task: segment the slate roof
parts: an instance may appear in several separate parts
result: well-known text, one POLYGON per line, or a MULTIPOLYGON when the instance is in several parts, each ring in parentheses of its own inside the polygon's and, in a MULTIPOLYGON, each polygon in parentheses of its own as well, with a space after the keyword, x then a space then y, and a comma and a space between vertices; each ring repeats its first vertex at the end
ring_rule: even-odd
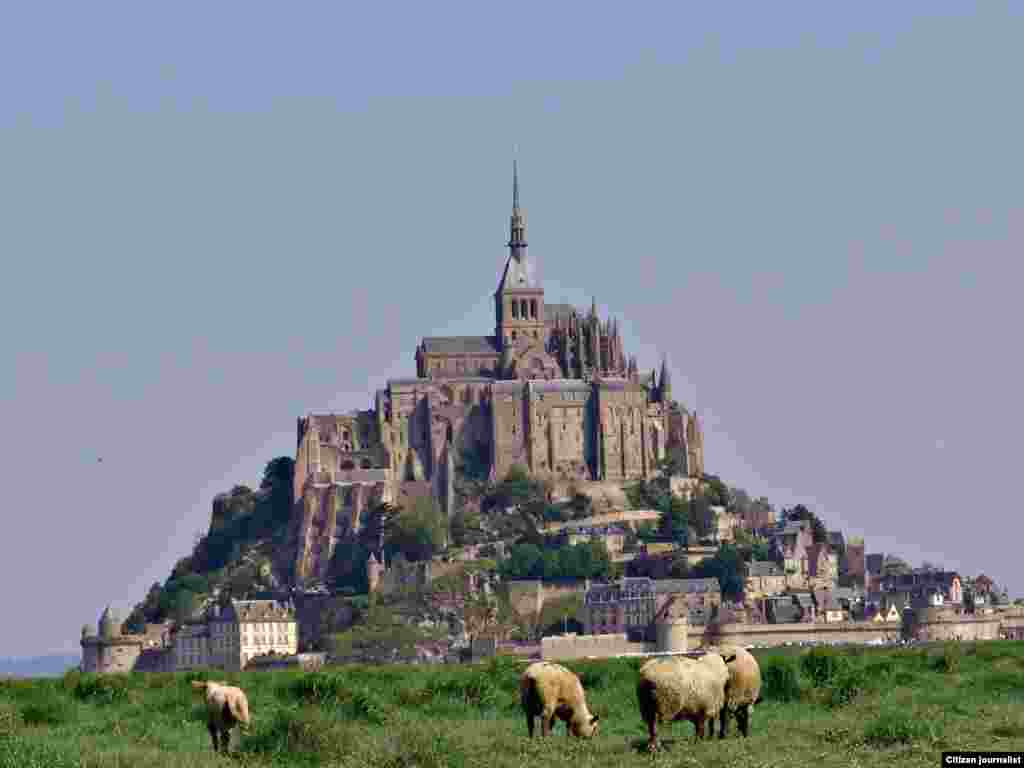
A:
POLYGON ((291 609, 287 604, 273 600, 233 600, 231 604, 234 614, 239 620, 248 621, 285 619, 293 619, 294 615, 291 609))
POLYGON ((472 355, 499 355, 499 351, 496 338, 492 336, 450 336, 446 337, 424 337, 422 344, 424 351, 428 354, 455 355, 463 354, 472 355))
POLYGON ((884 559, 884 554, 878 553, 866 554, 866 564, 867 572, 871 574, 880 574, 884 559))
POLYGON ((529 257, 524 254, 522 259, 517 259, 514 255, 509 254, 498 285, 497 293, 509 290, 535 289, 539 288, 539 282, 537 278, 536 266, 529 257))

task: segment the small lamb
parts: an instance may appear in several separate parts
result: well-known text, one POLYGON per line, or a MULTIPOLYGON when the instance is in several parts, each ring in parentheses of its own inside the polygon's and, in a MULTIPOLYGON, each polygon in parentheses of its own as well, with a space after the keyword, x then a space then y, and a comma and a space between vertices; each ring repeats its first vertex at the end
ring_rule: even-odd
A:
POLYGON ((224 682, 204 681, 192 681, 192 688, 206 694, 207 709, 207 725, 213 744, 214 751, 228 752, 230 746, 232 729, 239 724, 249 727, 250 721, 249 710, 247 698, 243 690, 224 682))
POLYGON ((541 735, 547 737, 554 728, 556 717, 566 722, 567 735, 579 738, 592 738, 598 731, 598 716, 590 714, 583 687, 578 677, 570 670, 560 665, 549 662, 536 662, 529 665, 522 675, 520 689, 522 706, 527 719, 528 733, 532 739, 534 732, 534 717, 541 716, 541 735))

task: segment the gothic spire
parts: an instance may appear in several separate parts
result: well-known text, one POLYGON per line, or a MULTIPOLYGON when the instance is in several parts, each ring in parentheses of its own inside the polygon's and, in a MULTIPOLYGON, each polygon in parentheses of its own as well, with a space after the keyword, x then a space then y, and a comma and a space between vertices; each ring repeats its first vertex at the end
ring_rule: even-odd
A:
POLYGON ((519 209, 519 190, 518 183, 517 160, 515 157, 513 160, 513 210, 519 209))
POLYGON ((667 364, 667 354, 662 361, 659 388, 660 399, 664 402, 668 402, 671 398, 671 382, 669 370, 667 364))

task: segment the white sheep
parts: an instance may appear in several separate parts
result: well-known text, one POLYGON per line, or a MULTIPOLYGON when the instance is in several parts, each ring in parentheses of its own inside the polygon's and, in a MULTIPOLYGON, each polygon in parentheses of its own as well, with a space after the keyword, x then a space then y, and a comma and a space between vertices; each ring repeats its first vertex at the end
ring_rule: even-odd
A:
POLYGON ((640 713, 648 728, 649 734, 648 750, 657 751, 657 724, 687 719, 694 724, 696 741, 705 738, 705 721, 718 717, 725 701, 725 688, 729 674, 726 664, 735 657, 724 657, 717 653, 708 653, 697 660, 681 657, 650 660, 641 667, 637 691, 640 713))
POLYGON ((207 707, 207 724, 215 753, 219 749, 224 752, 229 751, 232 729, 237 725, 249 726, 250 720, 248 702, 244 691, 237 687, 229 685, 225 682, 203 681, 193 681, 192 686, 195 690, 205 692, 207 707))
POLYGON ((527 719, 528 733, 532 739, 534 732, 534 717, 541 716, 541 736, 548 736, 554 728, 556 717, 566 722, 567 735, 582 738, 592 738, 598 731, 598 716, 592 715, 588 708, 583 687, 578 677, 570 670, 560 665, 549 662, 534 662, 527 667, 521 678, 520 689, 522 706, 527 719))
MULTIPOLYGON (((738 728, 743 737, 749 737, 750 716, 755 703, 760 702, 761 683, 761 673, 756 658, 745 649, 738 646, 724 645, 714 650, 725 658, 732 658, 727 664, 729 675, 725 690, 725 702, 719 717, 719 738, 726 738, 728 718, 733 715, 736 719, 738 728)), ((712 733, 715 723, 711 722, 712 733)))

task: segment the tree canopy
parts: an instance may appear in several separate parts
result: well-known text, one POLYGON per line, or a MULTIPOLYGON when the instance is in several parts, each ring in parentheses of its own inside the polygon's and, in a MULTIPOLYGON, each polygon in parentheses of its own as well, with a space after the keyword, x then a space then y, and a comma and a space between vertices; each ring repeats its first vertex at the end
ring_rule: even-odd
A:
POLYGON ((498 564, 499 572, 505 579, 569 579, 606 578, 611 572, 611 559, 605 544, 599 541, 590 541, 554 549, 543 549, 527 542, 514 545, 509 552, 509 557, 498 564))
POLYGON ((427 496, 421 496, 414 499, 408 509, 403 509, 389 519, 385 533, 385 552, 389 558, 400 552, 408 560, 413 561, 428 560, 436 553, 444 549, 447 541, 447 521, 435 498, 427 496))

